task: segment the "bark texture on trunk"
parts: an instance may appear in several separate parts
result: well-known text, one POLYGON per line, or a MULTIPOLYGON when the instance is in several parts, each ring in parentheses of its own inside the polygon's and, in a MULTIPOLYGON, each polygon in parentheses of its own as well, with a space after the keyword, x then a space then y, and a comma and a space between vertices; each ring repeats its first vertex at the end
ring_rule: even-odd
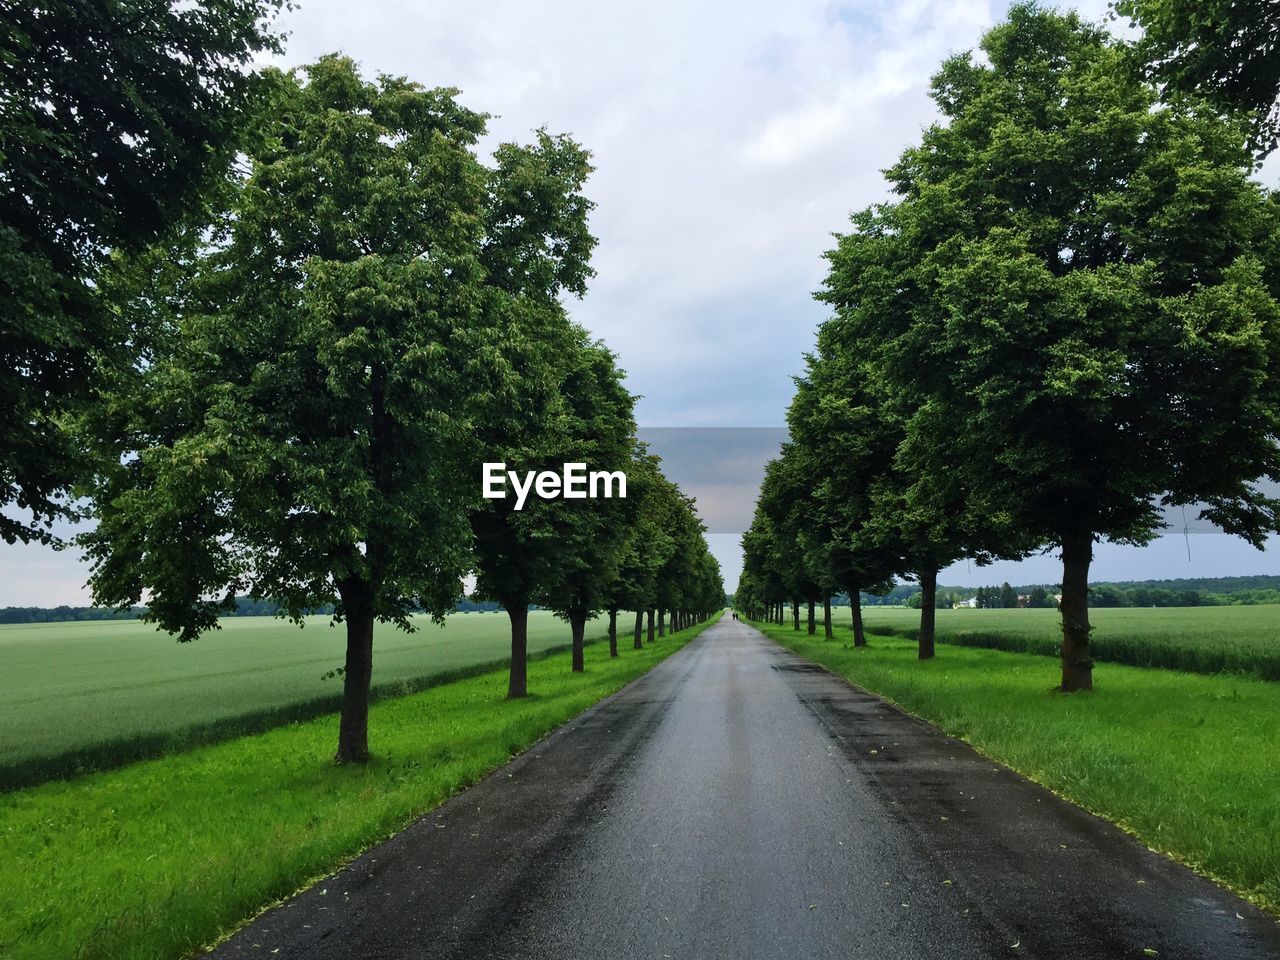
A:
POLYGON ((867 642, 863 623, 860 594, 860 588, 858 584, 852 584, 849 589, 852 625, 855 647, 866 646, 867 642))
POLYGON ((647 613, 647 639, 651 644, 655 638, 655 611, 651 608, 647 613))
POLYGON ((570 612, 571 639, 572 645, 572 672, 583 672, 585 668, 584 661, 584 645, 585 623, 587 618, 586 611, 576 610, 570 612))
POLYGON ((610 657, 618 657, 617 623, 618 609, 614 607, 609 609, 609 625, 608 632, 610 653, 610 657))
POLYGON ((660 638, 666 636, 666 631, 667 611, 664 609, 659 609, 658 614, 658 635, 660 638))
POLYGON ((797 633, 800 629, 800 604, 798 599, 793 599, 791 605, 793 628, 797 633))
POLYGON ((824 596, 823 601, 823 612, 824 634, 825 639, 831 640, 833 637, 830 596, 824 596))
POLYGON ((808 635, 816 635, 815 601, 811 596, 807 604, 807 621, 808 635))
POLYGON ((643 649, 643 632, 644 614, 642 610, 637 610, 635 616, 633 643, 633 649, 643 649))
POLYGON ((337 763, 364 763, 369 759, 368 738, 368 711, 372 664, 372 647, 374 627, 372 593, 367 583, 348 581, 340 590, 346 623, 347 641, 344 671, 343 698, 340 719, 338 745, 335 757, 337 763))
POLYGON ((936 590, 937 576, 937 568, 930 563, 918 573, 922 592, 921 621, 918 645, 918 660, 932 659, 935 655, 936 590))
POLYGON ((504 602, 511 625, 511 656, 507 699, 517 699, 525 696, 527 692, 527 626, 528 616, 527 601, 523 598, 504 602))
POLYGON ((1090 656, 1090 626, 1088 612, 1088 578, 1092 555, 1092 533, 1073 533, 1062 537, 1063 576, 1060 609, 1063 630, 1061 691, 1072 692, 1092 689, 1092 662, 1090 656))

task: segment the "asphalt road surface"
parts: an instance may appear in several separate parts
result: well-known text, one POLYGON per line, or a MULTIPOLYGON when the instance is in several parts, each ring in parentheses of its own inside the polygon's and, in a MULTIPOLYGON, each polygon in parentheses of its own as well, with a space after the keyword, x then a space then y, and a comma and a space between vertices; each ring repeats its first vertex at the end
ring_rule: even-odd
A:
POLYGON ((747 958, 877 960, 1024 958, 1243 960, 1280 957, 1280 926, 1247 904, 964 746, 778 647, 745 624, 723 620, 675 656, 394 838, 245 928, 213 952, 219 958, 271 957, 316 960, 395 958, 591 958, 747 958))

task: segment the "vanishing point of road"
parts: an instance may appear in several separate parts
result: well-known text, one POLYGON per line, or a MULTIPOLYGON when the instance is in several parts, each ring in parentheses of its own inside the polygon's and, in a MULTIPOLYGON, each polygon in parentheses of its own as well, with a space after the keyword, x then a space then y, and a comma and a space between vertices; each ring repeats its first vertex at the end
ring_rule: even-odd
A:
POLYGON ((725 619, 622 691, 566 725, 509 764, 329 878, 260 917, 214 951, 214 957, 325 960, 530 958, 600 960, 647 958, 914 960, 1029 958, 1037 960, 1249 960, 1280 957, 1280 926, 1250 905, 959 743, 775 645, 749 626, 725 619))

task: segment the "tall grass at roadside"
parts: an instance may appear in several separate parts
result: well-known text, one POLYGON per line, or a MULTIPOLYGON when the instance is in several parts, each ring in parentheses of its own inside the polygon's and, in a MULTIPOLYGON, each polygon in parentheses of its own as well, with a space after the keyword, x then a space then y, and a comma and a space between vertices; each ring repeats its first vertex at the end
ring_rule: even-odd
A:
MULTIPOLYGON (((1205 674, 1234 673, 1280 682, 1280 605, 1184 608, 1103 608, 1089 611, 1094 629, 1090 646, 1094 660, 1144 667, 1157 667, 1205 674)), ((1011 609, 1007 610, 940 610, 937 619, 937 641, 948 644, 1057 657, 1061 640, 1061 622, 1057 610, 1011 609)), ((869 633, 915 639, 918 633, 919 610, 867 607, 863 616, 869 633)), ((846 606, 834 621, 844 636, 851 629, 846 606)))
POLYGON ((1150 847, 1172 855, 1280 916, 1280 722, 1280 685, 1237 675, 1214 676, 1113 664, 1095 667, 1095 692, 1067 695, 1054 692, 1060 667, 1054 658, 985 649, 943 648, 934 661, 918 662, 914 644, 898 638, 873 637, 869 647, 854 649, 846 640, 827 641, 773 625, 755 624, 780 643, 888 699, 1080 805, 1125 827, 1150 847))
POLYGON ((601 643, 589 648, 586 674, 571 674, 567 657, 546 658, 529 664, 530 698, 506 702, 506 670, 496 670, 372 706, 369 737, 376 757, 365 767, 333 767, 334 720, 326 717, 110 771, 0 795, 0 954, 8 960, 159 960, 187 955, 267 904, 332 868, 478 779, 558 725, 651 668, 704 629, 696 626, 634 651, 627 644, 615 660, 601 643))

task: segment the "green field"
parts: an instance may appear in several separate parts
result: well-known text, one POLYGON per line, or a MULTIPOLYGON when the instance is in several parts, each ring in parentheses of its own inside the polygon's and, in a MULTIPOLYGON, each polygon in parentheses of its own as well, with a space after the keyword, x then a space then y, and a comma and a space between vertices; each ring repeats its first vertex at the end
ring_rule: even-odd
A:
MULTIPOLYGON (((1280 723, 1280 685, 1235 675, 1210 676, 1113 664, 1097 665, 1094 692, 1067 696, 1054 691, 1060 667, 1054 658, 984 649, 942 648, 935 660, 920 662, 912 641, 874 636, 867 648, 853 649, 845 632, 834 642, 776 625, 755 624, 784 645, 888 699, 1080 805, 1125 827, 1149 846, 1172 855, 1280 915, 1280 723)), ((1003 617, 1025 611, 992 611, 1003 617)), ((1156 612, 1117 610, 1131 615, 1156 612)))
POLYGON ((507 701, 505 668, 373 705, 369 716, 371 763, 338 767, 331 762, 337 718, 330 716, 78 778, 0 794, 0 955, 9 960, 163 960, 189 955, 278 898, 290 894, 484 775, 561 723, 639 676, 701 632, 697 626, 610 659, 605 644, 588 646, 585 673, 571 674, 568 657, 544 658, 529 665, 529 698, 507 701))
MULTIPOLYGON (((1210 674, 1228 672, 1245 674, 1268 680, 1280 680, 1280 605, 1178 608, 1107 608, 1090 610, 1094 660, 1210 674)), ((1058 611, 1047 609, 960 610, 937 610, 937 638, 940 642, 1056 656, 1062 638, 1058 611)), ((914 637, 919 624, 920 611, 899 607, 864 607, 864 622, 869 632, 914 637)), ((839 631, 850 631, 849 608, 833 609, 833 623, 839 631)))
MULTIPOLYGON (((138 621, 82 622, 0 626, 0 786, 18 786, 83 767, 108 766, 337 709, 342 680, 321 678, 344 662, 345 632, 324 616, 309 617, 304 628, 270 617, 227 618, 222 629, 184 645, 138 621)), ((436 678, 468 672, 509 656, 509 622, 504 612, 452 615, 441 628, 420 617, 421 630, 409 635, 391 625, 379 625, 374 639, 374 687, 384 693, 411 692, 436 678)), ((529 650, 534 653, 570 643, 569 625, 548 612, 534 611, 529 615, 529 650)), ((588 639, 606 632, 607 616, 588 623, 588 639)))

